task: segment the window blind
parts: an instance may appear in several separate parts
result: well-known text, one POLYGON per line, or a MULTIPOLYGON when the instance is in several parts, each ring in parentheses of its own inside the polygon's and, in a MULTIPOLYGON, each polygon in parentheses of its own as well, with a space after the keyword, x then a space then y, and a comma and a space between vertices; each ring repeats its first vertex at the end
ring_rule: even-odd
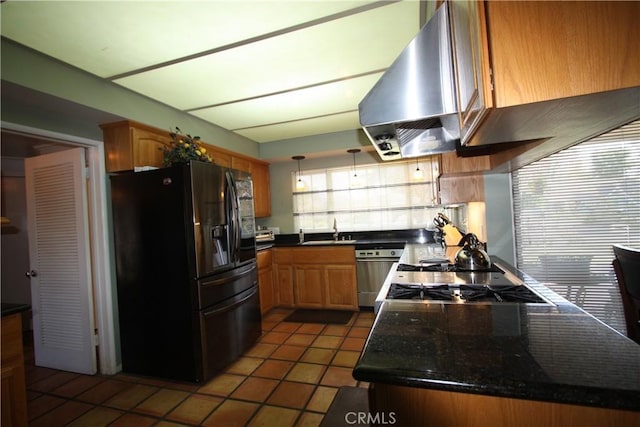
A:
POLYGON ((639 120, 526 166, 512 173, 517 264, 519 268, 615 329, 625 334, 624 317, 616 279, 611 263, 614 257, 611 246, 616 243, 640 248, 640 124, 639 120))
POLYGON ((438 163, 437 157, 426 157, 418 160, 378 164, 359 165, 355 167, 346 167, 303 171, 301 178, 304 182, 304 189, 296 189, 297 174, 292 174, 294 228, 309 231, 330 231, 335 217, 340 231, 382 230, 420 228, 430 224, 439 211, 443 211, 443 207, 438 207, 437 189, 438 163), (417 176, 416 169, 420 169, 421 175, 417 176))

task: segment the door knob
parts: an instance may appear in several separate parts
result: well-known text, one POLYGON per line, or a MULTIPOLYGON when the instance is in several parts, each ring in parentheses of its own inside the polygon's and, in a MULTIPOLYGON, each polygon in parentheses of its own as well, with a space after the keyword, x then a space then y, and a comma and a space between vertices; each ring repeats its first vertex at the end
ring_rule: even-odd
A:
POLYGON ((32 270, 25 272, 26 277, 32 278, 30 277, 36 277, 38 275, 37 271, 33 270, 32 270))

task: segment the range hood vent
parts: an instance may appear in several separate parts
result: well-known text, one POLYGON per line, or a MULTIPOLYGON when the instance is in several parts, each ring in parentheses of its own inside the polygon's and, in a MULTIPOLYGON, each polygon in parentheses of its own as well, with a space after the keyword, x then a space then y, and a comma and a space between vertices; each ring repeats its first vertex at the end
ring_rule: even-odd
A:
POLYGON ((403 51, 359 105, 360 122, 364 130, 383 160, 391 160, 435 154, 455 150, 459 140, 459 126, 458 121, 448 15, 448 6, 445 2, 418 34, 403 51))

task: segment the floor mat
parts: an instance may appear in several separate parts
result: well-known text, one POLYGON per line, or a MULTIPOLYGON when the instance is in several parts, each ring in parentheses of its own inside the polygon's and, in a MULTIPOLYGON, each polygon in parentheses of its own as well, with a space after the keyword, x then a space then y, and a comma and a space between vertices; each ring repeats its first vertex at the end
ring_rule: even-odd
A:
POLYGON ((322 421, 320 427, 352 426, 357 423, 358 426, 369 426, 368 422, 362 423, 369 411, 368 396, 368 390, 365 388, 344 386, 339 389, 322 421))
POLYGON ((297 309, 283 320, 289 322, 319 323, 342 324, 347 324, 355 312, 351 311, 337 310, 323 310, 301 309, 297 309))

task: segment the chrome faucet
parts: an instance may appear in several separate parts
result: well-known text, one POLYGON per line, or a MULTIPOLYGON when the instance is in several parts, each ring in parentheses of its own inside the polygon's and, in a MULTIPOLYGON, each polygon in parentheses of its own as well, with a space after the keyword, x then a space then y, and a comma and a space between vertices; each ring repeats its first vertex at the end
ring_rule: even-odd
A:
POLYGON ((335 218, 334 217, 333 230, 334 230, 333 237, 335 241, 337 241, 339 236, 339 235, 337 227, 337 222, 335 218))

